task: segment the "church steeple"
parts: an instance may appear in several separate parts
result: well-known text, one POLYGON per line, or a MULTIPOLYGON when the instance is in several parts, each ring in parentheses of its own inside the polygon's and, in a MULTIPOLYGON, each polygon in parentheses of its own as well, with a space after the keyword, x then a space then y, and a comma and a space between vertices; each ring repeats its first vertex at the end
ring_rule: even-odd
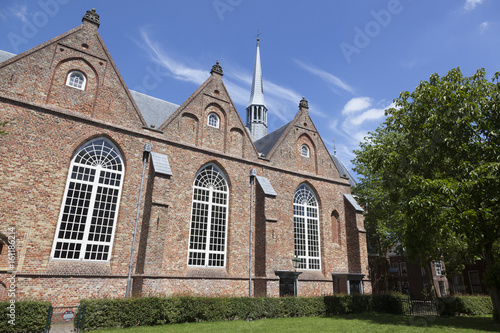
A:
POLYGON ((246 109, 247 111, 247 118, 246 127, 249 129, 254 141, 258 140, 267 134, 267 107, 264 100, 260 54, 259 38, 257 38, 257 42, 255 64, 253 76, 250 100, 246 109))

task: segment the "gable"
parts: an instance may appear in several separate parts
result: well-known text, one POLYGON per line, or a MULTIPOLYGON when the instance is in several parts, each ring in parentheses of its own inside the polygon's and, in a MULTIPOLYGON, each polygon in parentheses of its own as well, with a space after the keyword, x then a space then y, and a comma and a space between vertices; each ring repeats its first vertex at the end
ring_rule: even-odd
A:
POLYGON ((245 158, 258 158, 258 153, 232 101, 222 80, 222 75, 212 71, 212 75, 177 109, 159 129, 171 140, 195 146, 212 151, 245 158))
POLYGON ((98 33, 96 25, 85 20, 81 25, 40 45, 7 60, 0 64, 0 94, 5 96, 40 105, 49 105, 77 112, 88 117, 107 122, 138 129, 146 125, 122 78, 98 33), (69 75, 73 72, 81 73, 85 83, 82 90, 67 85, 69 75))
POLYGON ((325 145, 308 112, 307 101, 302 100, 298 112, 293 120, 289 123, 256 142, 259 152, 264 153, 261 149, 267 150, 267 157, 273 165, 283 168, 299 172, 303 172, 331 178, 340 178, 340 174, 328 150, 325 145), (307 154, 303 154, 303 146, 305 146, 307 154))

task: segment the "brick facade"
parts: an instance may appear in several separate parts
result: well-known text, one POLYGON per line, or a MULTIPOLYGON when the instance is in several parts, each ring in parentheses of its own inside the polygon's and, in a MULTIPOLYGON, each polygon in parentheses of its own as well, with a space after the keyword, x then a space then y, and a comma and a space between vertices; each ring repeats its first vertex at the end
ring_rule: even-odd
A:
MULTIPOLYGON (((0 235, 3 242, 8 227, 14 226, 16 236, 17 298, 49 299, 54 306, 77 304, 81 298, 124 297, 142 169, 143 145, 150 142, 153 151, 168 156, 172 176, 156 173, 150 160, 147 164, 134 260, 133 295, 170 295, 174 294, 248 296, 248 279, 250 196, 249 174, 252 169, 270 181, 278 196, 266 196, 257 181, 254 186, 252 218, 254 222, 252 264, 254 295, 279 296, 279 280, 274 270, 291 270, 294 249, 293 197, 298 186, 304 182, 313 190, 319 203, 319 223, 321 270, 304 272, 299 276, 299 294, 303 296, 334 294, 332 272, 369 274, 362 214, 356 211, 342 196, 351 192, 349 181, 341 176, 312 121, 306 107, 302 107, 267 156, 260 156, 224 85, 221 74, 215 71, 157 130, 148 127, 97 31, 97 24, 84 20, 82 25, 0 64, 0 99, 1 121, 6 121, 9 134, 0 138, 0 173, 2 188, 0 192, 0 235), (105 137, 118 148, 124 160, 125 170, 110 259, 102 262, 53 259, 51 253, 72 158, 79 148, 92 138, 105 137), (229 189, 228 204, 226 265, 222 268, 200 268, 187 266, 193 185, 197 171, 211 162, 225 174, 229 189), (67 74, 74 70, 84 73, 87 81, 84 91, 66 86, 67 74), (213 112, 220 118, 218 129, 207 125, 207 116, 213 112), (300 155, 301 144, 307 144, 311 151, 308 158, 300 155)), ((0 267, 0 297, 7 298, 2 289, 9 274, 5 267, 0 267)), ((364 281, 364 292, 371 292, 370 281, 364 281)), ((0 253, 0 266, 6 260, 0 253)))

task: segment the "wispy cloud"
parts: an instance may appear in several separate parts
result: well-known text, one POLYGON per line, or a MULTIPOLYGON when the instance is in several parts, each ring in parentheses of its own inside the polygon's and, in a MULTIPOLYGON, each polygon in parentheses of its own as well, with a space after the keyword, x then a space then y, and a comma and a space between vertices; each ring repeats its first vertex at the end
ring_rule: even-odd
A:
POLYGON ((372 107, 372 98, 368 97, 356 97, 347 102, 343 109, 342 113, 345 117, 342 122, 339 129, 337 124, 330 123, 330 129, 333 125, 337 129, 338 133, 342 134, 346 139, 350 141, 351 146, 356 146, 363 140, 369 130, 370 130, 385 117, 385 110, 389 108, 394 107, 394 103, 388 103, 380 102, 378 107, 372 107))
POLYGON ((150 55, 151 60, 164 67, 174 79, 190 82, 200 85, 207 79, 208 75, 206 70, 203 70, 191 68, 185 65, 181 62, 174 59, 163 50, 158 43, 151 40, 146 30, 141 30, 141 35, 143 44, 138 45, 150 55))
MULTIPOLYGON (((141 37, 140 41, 135 41, 142 49, 146 51, 152 61, 156 63, 166 70, 167 75, 176 80, 190 82, 196 85, 200 85, 207 79, 208 75, 206 69, 201 65, 187 65, 185 61, 179 60, 166 51, 162 44, 152 39, 146 28, 139 31, 141 37)), ((295 115, 298 109, 298 105, 302 96, 294 90, 282 85, 273 82, 269 80, 264 79, 264 91, 266 103, 270 114, 275 117, 268 117, 269 126, 270 130, 274 130, 292 119, 295 115)), ((245 109, 249 101, 252 78, 251 69, 243 70, 238 66, 233 66, 229 63, 224 65, 225 71, 224 82, 234 103, 242 107, 240 111, 245 109)), ((310 112, 319 116, 328 117, 312 103, 310 105, 310 112)))
POLYGON ((481 33, 483 33, 489 29, 491 25, 491 23, 487 21, 481 23, 479 28, 481 33))
POLYGON ((352 94, 355 93, 353 88, 339 78, 328 72, 323 70, 307 64, 297 59, 293 59, 296 64, 310 73, 320 78, 335 88, 339 88, 352 94))
POLYGON ((27 5, 16 5, 8 7, 8 11, 9 11, 11 15, 22 21, 24 23, 28 21, 28 16, 29 14, 27 5))
POLYGON ((483 3, 483 0, 466 0, 465 4, 464 5, 464 9, 467 11, 473 10, 477 7, 476 6, 483 3))

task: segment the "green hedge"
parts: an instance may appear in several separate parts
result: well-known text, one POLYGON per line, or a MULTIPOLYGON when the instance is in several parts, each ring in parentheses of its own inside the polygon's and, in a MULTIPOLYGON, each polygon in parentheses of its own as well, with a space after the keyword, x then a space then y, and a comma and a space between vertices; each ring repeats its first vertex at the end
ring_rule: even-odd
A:
POLYGON ((81 300, 80 305, 86 305, 85 316, 85 330, 149 325, 150 326, 172 323, 231 320, 251 320, 269 318, 304 317, 356 313, 367 311, 374 311, 398 314, 403 313, 400 300, 406 296, 386 295, 382 296, 358 295, 353 296, 344 295, 340 296, 265 298, 226 298, 182 297, 155 297, 119 299, 81 300))
POLYGON ((442 315, 446 316, 461 315, 487 315, 493 313, 493 306, 490 297, 480 296, 452 296, 439 299, 439 311, 442 315))
MULTIPOLYGON (((94 330, 104 328, 117 328, 135 326, 151 326, 172 323, 207 321, 238 320, 250 320, 270 318, 305 317, 359 313, 369 311, 394 314, 410 314, 411 303, 409 296, 389 294, 379 294, 377 295, 348 295, 317 297, 254 298, 236 298, 172 297, 154 297, 123 299, 81 300, 80 305, 86 305, 85 316, 85 330, 94 330)), ((468 315, 491 314, 492 310, 491 300, 487 297, 464 296, 466 297, 451 297, 440 299, 440 307, 438 312, 442 315, 449 315, 462 314, 468 315)))
POLYGON ((45 326, 49 308, 51 304, 47 301, 19 301, 14 303, 16 312, 12 313, 13 309, 10 302, 0 302, 0 332, 11 333, 20 333, 43 332, 45 326), (15 325, 10 324, 9 320, 13 319, 11 315, 15 315, 15 325))

